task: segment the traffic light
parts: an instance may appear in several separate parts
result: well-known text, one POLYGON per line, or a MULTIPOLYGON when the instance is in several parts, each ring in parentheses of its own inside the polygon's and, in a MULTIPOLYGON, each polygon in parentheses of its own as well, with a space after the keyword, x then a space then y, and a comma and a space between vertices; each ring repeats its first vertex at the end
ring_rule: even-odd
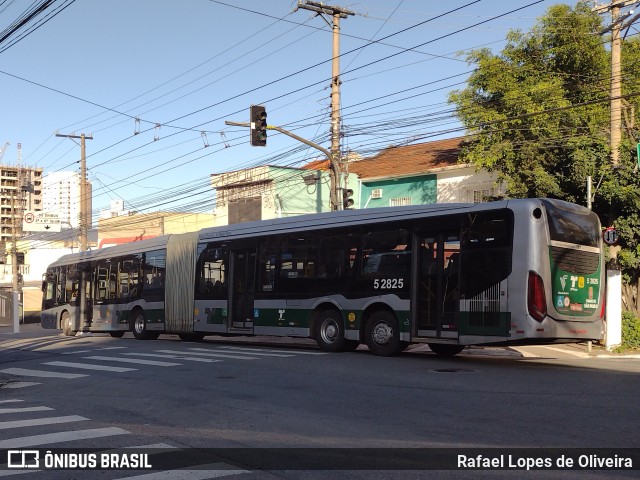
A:
POLYGON ((265 107, 261 105, 251 105, 250 110, 250 141, 252 146, 266 146, 267 140, 267 115, 265 107))
POLYGON ((354 205, 354 201, 352 197, 354 193, 352 189, 344 189, 342 190, 343 194, 343 209, 345 210, 349 209, 354 205))
POLYGON ((20 265, 24 265, 25 261, 25 253, 23 252, 17 252, 16 254, 17 260, 17 264, 20 265))

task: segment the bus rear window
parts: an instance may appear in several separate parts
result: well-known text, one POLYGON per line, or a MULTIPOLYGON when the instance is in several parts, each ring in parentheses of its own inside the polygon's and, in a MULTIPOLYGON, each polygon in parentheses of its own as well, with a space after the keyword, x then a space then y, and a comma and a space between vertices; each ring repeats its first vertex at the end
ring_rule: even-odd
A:
POLYGON ((583 207, 556 200, 546 199, 542 201, 547 212, 547 216, 551 240, 583 245, 587 246, 598 247, 601 233, 599 220, 596 214, 583 207))

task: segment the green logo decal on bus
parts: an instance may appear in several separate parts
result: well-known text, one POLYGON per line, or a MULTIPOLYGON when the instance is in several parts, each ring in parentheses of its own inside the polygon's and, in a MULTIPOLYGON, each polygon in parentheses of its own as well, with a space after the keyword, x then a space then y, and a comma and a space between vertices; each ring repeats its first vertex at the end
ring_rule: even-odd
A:
POLYGON ((600 274, 601 270, 599 264, 593 273, 576 273, 563 270, 556 262, 553 254, 550 254, 550 261, 552 272, 553 286, 553 301, 555 309, 558 313, 567 315, 580 316, 592 315, 597 309, 600 293, 600 274))

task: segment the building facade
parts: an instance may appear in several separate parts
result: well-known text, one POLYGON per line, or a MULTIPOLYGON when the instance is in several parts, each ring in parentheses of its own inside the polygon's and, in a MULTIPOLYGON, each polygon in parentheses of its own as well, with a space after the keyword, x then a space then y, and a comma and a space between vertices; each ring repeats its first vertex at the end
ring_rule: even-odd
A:
MULTIPOLYGON (((215 225, 224 225, 259 220, 330 211, 330 180, 328 170, 320 168, 297 168, 270 166, 261 166, 243 170, 211 175, 211 183, 216 192, 215 225)), ((350 188, 357 192, 357 177, 352 174, 347 178, 345 188, 350 188)))
POLYGON ((0 244, 4 245, 11 240, 14 233, 14 224, 16 228, 15 233, 18 236, 21 232, 23 214, 25 210, 42 211, 42 168, 27 168, 18 166, 0 165, 0 244))
MULTIPOLYGON (((81 177, 79 173, 70 171, 48 173, 42 180, 43 189, 42 202, 42 210, 49 213, 57 213, 60 219, 62 228, 79 228, 80 224, 80 194, 81 190, 80 181, 81 177)), ((88 227, 90 228, 92 224, 92 205, 91 201, 92 195, 92 191, 90 182, 86 182, 87 194, 87 207, 86 205, 88 227)))

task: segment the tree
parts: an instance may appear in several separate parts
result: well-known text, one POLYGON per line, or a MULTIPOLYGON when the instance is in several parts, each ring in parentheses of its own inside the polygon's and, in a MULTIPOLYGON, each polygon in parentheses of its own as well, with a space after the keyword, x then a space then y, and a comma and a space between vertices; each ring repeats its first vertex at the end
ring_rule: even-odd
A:
POLYGON ((603 20, 582 0, 573 7, 562 5, 551 6, 530 32, 512 31, 507 35, 507 46, 496 56, 486 49, 471 51, 466 59, 477 67, 470 76, 466 89, 451 92, 449 99, 456 107, 456 114, 465 126, 469 140, 463 145, 461 160, 497 173, 509 197, 551 197, 586 205, 586 178, 591 175, 597 187, 593 207, 604 225, 614 225, 619 229, 622 249, 619 255, 625 282, 624 301, 628 309, 640 312, 640 301, 637 289, 640 269, 640 185, 636 164, 637 131, 635 126, 640 98, 640 43, 634 37, 623 42, 623 94, 627 106, 624 117, 625 123, 618 167, 614 168, 610 161, 609 138, 609 109, 610 55, 606 47, 608 39, 600 36, 603 20))

